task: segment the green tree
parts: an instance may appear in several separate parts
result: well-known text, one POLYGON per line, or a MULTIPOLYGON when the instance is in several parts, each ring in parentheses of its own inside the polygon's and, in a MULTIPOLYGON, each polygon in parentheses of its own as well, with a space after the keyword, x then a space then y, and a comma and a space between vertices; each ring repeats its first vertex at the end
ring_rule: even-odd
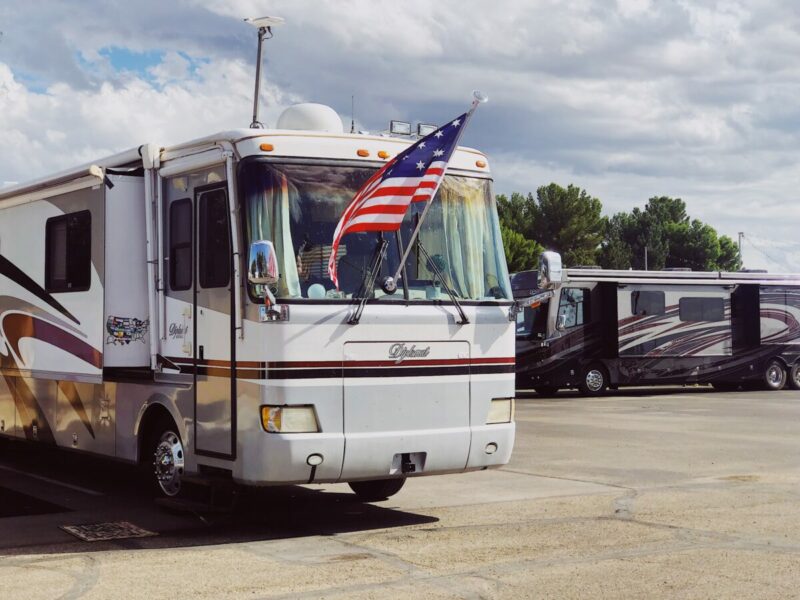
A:
POLYGON ((528 237, 535 240, 544 247, 559 252, 565 265, 595 264, 600 243, 606 228, 606 223, 602 216, 602 203, 596 198, 592 197, 585 191, 573 185, 564 188, 557 184, 552 184, 538 188, 535 203, 529 195, 529 207, 532 228, 528 237))
POLYGON ((696 270, 735 270, 739 268, 738 249, 733 241, 726 236, 719 237, 714 228, 696 219, 690 220, 685 203, 681 199, 663 196, 650 198, 644 209, 635 208, 629 213, 618 213, 608 220, 604 238, 599 256, 601 265, 607 268, 626 269, 645 269, 645 248, 647 252, 647 267, 652 270, 660 270, 666 267, 681 267, 696 270))
POLYGON ((632 249, 627 240, 627 234, 631 227, 632 215, 625 213, 619 213, 606 220, 605 227, 605 238, 598 253, 598 263, 605 268, 623 270, 631 269, 632 255, 632 249))
POLYGON ((719 240, 714 228, 696 219, 688 223, 669 223, 666 229, 667 237, 670 251, 666 263, 666 267, 687 267, 697 271, 713 270, 720 253, 719 240))
POLYGON ((724 271, 738 271, 743 267, 740 258, 738 245, 732 238, 723 235, 719 238, 720 250, 719 258, 717 260, 716 269, 724 271))
POLYGON ((496 197, 499 218, 501 223, 510 229, 521 234, 525 237, 529 237, 533 228, 533 216, 530 209, 534 205, 535 201, 531 194, 525 195, 515 192, 509 198, 504 195, 499 195, 496 197))
POLYGON ((537 267, 540 256, 544 249, 539 244, 532 240, 527 239, 520 233, 506 226, 501 224, 501 231, 504 249, 508 266, 510 272, 516 272, 534 269, 537 267))

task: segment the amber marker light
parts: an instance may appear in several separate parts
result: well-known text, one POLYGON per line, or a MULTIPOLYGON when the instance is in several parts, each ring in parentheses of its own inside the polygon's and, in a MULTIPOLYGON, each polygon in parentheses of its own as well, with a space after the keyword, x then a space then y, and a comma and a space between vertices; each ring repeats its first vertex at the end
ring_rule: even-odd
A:
POLYGON ((475 164, 477 164, 475 165, 480 168, 484 168, 488 165, 487 164, 485 161, 481 160, 477 160, 475 164))
POLYGON ((370 154, 368 150, 364 149, 358 149, 357 151, 357 155, 360 157, 368 157, 370 154))
POLYGON ((261 143, 259 147, 261 151, 270 152, 274 150, 274 146, 272 144, 268 143, 261 143))
POLYGON ((378 157, 382 159, 388 159, 390 155, 389 154, 387 151, 382 150, 378 152, 378 157))

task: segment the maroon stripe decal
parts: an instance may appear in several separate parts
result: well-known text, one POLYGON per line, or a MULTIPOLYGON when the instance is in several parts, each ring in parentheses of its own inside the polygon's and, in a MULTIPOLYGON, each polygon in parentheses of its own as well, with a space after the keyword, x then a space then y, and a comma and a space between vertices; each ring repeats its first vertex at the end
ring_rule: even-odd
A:
MULTIPOLYGON (((391 360, 308 361, 276 361, 272 362, 238 361, 234 364, 237 370, 248 369, 284 369, 301 368, 305 369, 324 368, 347 368, 421 366, 471 366, 497 364, 511 365, 515 364, 516 357, 491 357, 489 358, 465 359, 431 359, 427 360, 411 359, 398 362, 391 360)), ((214 367, 228 369, 232 369, 232 363, 228 361, 209 359, 197 359, 186 357, 164 357, 168 360, 178 366, 214 367)))
POLYGON ((2 321, 2 330, 10 347, 14 350, 15 354, 19 357, 19 341, 24 338, 31 338, 46 342, 67 352, 89 364, 99 369, 102 368, 102 353, 73 334, 56 326, 49 322, 30 315, 12 313, 5 316, 2 321))

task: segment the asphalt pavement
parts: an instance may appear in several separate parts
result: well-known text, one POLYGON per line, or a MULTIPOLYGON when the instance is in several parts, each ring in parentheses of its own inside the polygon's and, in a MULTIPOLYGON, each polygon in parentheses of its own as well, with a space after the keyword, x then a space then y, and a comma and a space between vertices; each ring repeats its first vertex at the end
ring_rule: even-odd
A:
POLYGON ((800 393, 794 391, 720 393, 699 387, 656 390, 627 390, 597 399, 566 393, 548 400, 520 391, 517 407, 517 440, 511 464, 497 470, 410 480, 397 496, 371 505, 357 502, 346 485, 296 486, 245 491, 238 494, 233 511, 174 513, 154 504, 138 472, 125 465, 4 444, 0 448, 0 599, 141 598, 390 598, 408 596, 424 598, 800 598, 800 393), (124 520, 156 536, 104 542, 84 542, 63 530, 63 526, 124 520))

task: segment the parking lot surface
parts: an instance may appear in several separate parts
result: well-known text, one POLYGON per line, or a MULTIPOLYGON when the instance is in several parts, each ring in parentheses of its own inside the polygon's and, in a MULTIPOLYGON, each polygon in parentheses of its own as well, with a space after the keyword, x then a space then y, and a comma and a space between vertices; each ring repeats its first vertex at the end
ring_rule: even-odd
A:
POLYGON ((112 462, 88 461, 4 445, 0 449, 0 597, 13 599, 166 598, 532 598, 642 597, 699 598, 800 598, 800 392, 715 393, 706 387, 664 390, 629 390, 596 399, 566 393, 550 400, 520 393, 517 408, 517 442, 511 463, 500 470, 410 480, 397 496, 375 504, 359 504, 345 485, 287 487, 245 493, 230 513, 171 513, 153 504, 132 469, 112 462), (111 542, 83 542, 61 529, 64 525, 125 520, 159 535, 111 542))

